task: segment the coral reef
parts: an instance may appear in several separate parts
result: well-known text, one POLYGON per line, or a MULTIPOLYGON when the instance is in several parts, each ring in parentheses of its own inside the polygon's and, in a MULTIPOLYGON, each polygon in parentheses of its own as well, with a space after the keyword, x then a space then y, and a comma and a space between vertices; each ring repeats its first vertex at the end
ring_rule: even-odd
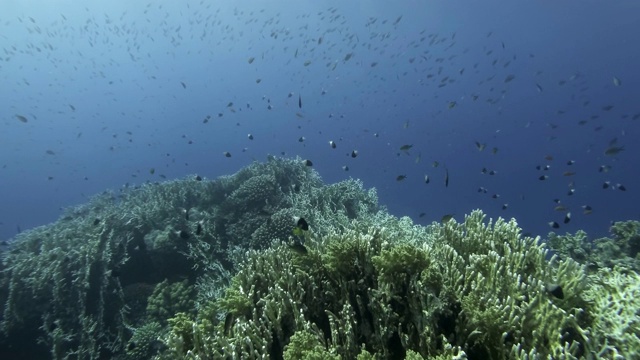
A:
POLYGON ((600 268, 606 267, 608 268, 621 267, 632 269, 638 273, 640 270, 640 221, 623 221, 616 222, 610 227, 611 238, 601 238, 591 241, 585 232, 580 230, 573 234, 558 235, 552 232, 548 236, 548 242, 551 248, 561 256, 565 257, 569 257, 583 264, 586 264, 590 270, 596 271, 600 268))
POLYGON ((234 278, 224 297, 213 302, 218 315, 196 316, 188 339, 193 348, 171 346, 176 343, 186 344, 184 332, 169 335, 167 342, 173 350, 172 356, 202 359, 229 356, 267 357, 278 358, 304 355, 313 358, 366 358, 369 353, 381 358, 425 357, 502 359, 517 356, 581 357, 591 351, 591 344, 587 341, 589 318, 583 314, 585 277, 582 267, 573 260, 547 259, 547 249, 535 239, 520 236, 520 230, 514 221, 497 220, 495 224, 484 222, 484 214, 475 210, 461 225, 453 221, 431 227, 430 231, 419 231, 406 219, 386 219, 389 229, 355 221, 353 226, 313 240, 313 245, 306 254, 299 254, 282 245, 259 252, 254 250, 234 278), (554 296, 547 288, 552 283, 562 287, 564 296, 554 296), (214 327, 203 325, 202 321, 213 324, 215 319, 233 318, 231 325, 220 320, 214 327))
POLYGON ((255 163, 232 175, 210 180, 197 177, 121 189, 119 193, 104 192, 85 205, 70 209, 55 223, 20 233, 4 258, 0 274, 1 328, 0 355, 9 350, 26 358, 81 359, 215 359, 219 358, 326 359, 434 359, 636 358, 640 351, 637 256, 640 247, 639 222, 615 222, 611 239, 599 239, 591 243, 584 232, 562 235, 550 234, 548 242, 522 235, 515 220, 492 220, 476 209, 460 223, 453 220, 424 227, 414 224, 409 217, 397 218, 378 205, 377 193, 353 179, 326 186, 303 160, 270 158, 264 163, 255 163), (310 226, 307 231, 296 228, 294 217, 304 217, 310 226))
MULTIPOLYGON (((373 204, 361 188, 354 188, 350 197, 330 198, 338 194, 323 185, 318 174, 300 159, 281 159, 270 157, 266 163, 255 163, 232 175, 213 180, 192 176, 185 179, 123 188, 117 192, 105 192, 93 198, 86 204, 68 209, 60 219, 54 223, 20 233, 12 242, 12 247, 3 256, 0 277, 0 303, 4 304, 0 322, 0 354, 5 347, 13 353, 25 353, 24 357, 41 358, 47 355, 56 359, 78 358, 95 359, 123 354, 130 338, 150 320, 163 326, 176 311, 196 311, 202 303, 223 293, 236 263, 244 259, 246 249, 268 247, 274 241, 287 241, 292 231, 286 226, 289 217, 307 210, 293 207, 293 201, 303 205, 311 202, 305 198, 326 197, 326 201, 344 208, 358 207, 359 198, 373 204), (158 306, 159 294, 150 294, 150 289, 166 280, 168 285, 184 283, 196 301, 172 307, 158 306)), ((323 214, 329 224, 332 214, 323 214)))

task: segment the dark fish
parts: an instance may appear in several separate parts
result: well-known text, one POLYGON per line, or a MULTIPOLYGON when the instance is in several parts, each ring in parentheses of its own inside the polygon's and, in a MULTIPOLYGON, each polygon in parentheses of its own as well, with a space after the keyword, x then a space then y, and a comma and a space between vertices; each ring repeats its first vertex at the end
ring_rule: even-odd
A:
POLYGON ((251 64, 254 62, 255 58, 253 57, 249 57, 248 59, 248 63, 251 64))
POLYGON ((202 177, 198 175, 196 175, 194 179, 197 181, 202 181, 202 177))
POLYGON ((51 150, 46 150, 46 154, 51 155, 55 155, 55 152, 51 150))
POLYGON ((571 218, 571 213, 569 212, 568 211, 565 215, 563 222, 564 224, 568 224, 570 222, 571 218))
POLYGON ((298 101, 299 108, 302 108, 302 104, 301 97, 299 94, 299 103, 298 101))
POLYGON ((396 177, 396 181, 402 181, 406 179, 406 175, 399 175, 396 177))
POLYGON ((621 80, 618 78, 614 76, 613 79, 613 84, 616 86, 621 86, 621 80))
POLYGON ((555 228, 553 229, 558 229, 560 227, 558 223, 554 221, 555 222, 550 222, 548 223, 550 227, 555 228))
POLYGON ((548 176, 547 175, 543 175, 538 178, 538 179, 542 181, 546 180, 547 178, 548 180, 548 176))
POLYGON ((404 144, 406 145, 402 145, 400 148, 401 151, 405 151, 405 152, 411 149, 414 146, 411 144, 404 144))
POLYGON ((223 153, 224 156, 229 158, 230 156, 231 158, 231 153, 230 153, 226 151, 224 152, 223 153))
POLYGON ((356 158, 358 156, 358 152, 357 150, 353 150, 351 154, 351 156, 352 158, 356 158))
POLYGON ((186 231, 184 230, 180 230, 178 233, 179 237, 182 239, 186 240, 190 238, 190 234, 186 231))
POLYGON ((196 235, 200 235, 201 234, 203 229, 201 223, 199 222, 198 221, 196 231, 196 235))
POLYGON ((583 212, 584 215, 588 215, 592 213, 592 207, 589 205, 584 205, 582 206, 583 212))
POLYGON ((506 203, 502 205, 502 210, 506 210, 508 208, 508 204, 506 203))
POLYGON ((189 221, 189 209, 187 208, 188 209, 183 209, 182 211, 186 221, 189 221))
POLYGON ((28 120, 25 116, 19 115, 15 115, 16 118, 20 121, 27 124, 28 120))
POLYGON ((424 178, 425 184, 429 184, 430 180, 429 176, 427 175, 425 175, 424 178))
POLYGON ((444 214, 441 219, 441 223, 446 223, 452 219, 455 214, 444 214))
POLYGON ((301 243, 296 241, 289 245, 290 249, 294 251, 299 254, 307 254, 308 252, 307 248, 301 243))
POLYGON ((310 167, 314 165, 313 164, 311 160, 306 159, 305 161, 304 159, 304 163, 305 165, 310 167))
POLYGON ((155 169, 154 168, 150 168, 149 172, 152 176, 155 172, 155 169))
POLYGON ((72 104, 69 104, 69 106, 72 110, 73 111, 77 110, 76 109, 72 104))
POLYGON ((626 187, 623 185, 618 183, 617 185, 616 183, 616 187, 618 190, 625 191, 626 191, 626 187))
POLYGON ((541 93, 543 90, 543 89, 540 85, 536 83, 536 85, 537 91, 541 93))
POLYGON ((602 186, 603 189, 608 189, 610 186, 610 181, 605 181, 602 186))
POLYGON ((248 138, 249 140, 253 140, 254 138, 255 137, 251 134, 248 134, 248 138))
POLYGON ((608 172, 611 168, 611 166, 607 165, 601 165, 599 168, 599 172, 608 172))
POLYGON ((445 169, 445 179, 444 184, 445 182, 445 187, 448 187, 449 183, 449 176, 448 169, 445 169))
POLYGON ((294 219, 296 223, 296 227, 302 230, 307 231, 309 230, 309 226, 307 222, 304 218, 300 217, 294 217, 294 219))
POLYGON ((561 286, 557 284, 547 284, 545 287, 547 292, 555 297, 559 299, 564 299, 564 297, 563 290, 561 286))
POLYGON ((235 321, 235 316, 231 313, 227 313, 225 317, 224 328, 224 335, 229 337, 231 329, 235 321))
POLYGON ((475 144, 478 150, 478 151, 482 151, 486 148, 486 144, 482 144, 477 141, 475 141, 475 144))
POLYGON ((330 144, 331 148, 335 149, 337 145, 336 144, 334 141, 329 141, 329 146, 330 144))
POLYGON ((504 81, 506 83, 510 82, 515 79, 515 75, 511 74, 507 75, 504 81))
POLYGON ((611 146, 605 150, 604 154, 608 156, 614 156, 625 150, 624 147, 625 146, 611 146))
POLYGON ((99 219, 101 218, 95 218, 93 222, 94 227, 95 226, 99 225, 101 220, 99 219))
POLYGON ((183 88, 186 89, 187 85, 183 82, 180 82, 183 88))

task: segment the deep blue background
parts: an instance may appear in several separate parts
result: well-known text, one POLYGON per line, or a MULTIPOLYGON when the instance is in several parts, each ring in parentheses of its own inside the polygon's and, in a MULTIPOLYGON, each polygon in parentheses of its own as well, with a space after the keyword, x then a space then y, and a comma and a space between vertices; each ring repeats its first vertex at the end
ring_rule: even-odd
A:
POLYGON ((157 1, 48 1, 4 0, 0 18, 0 239, 13 237, 19 225, 23 230, 56 220, 62 207, 85 202, 89 195, 131 184, 177 178, 196 173, 210 178, 233 173, 254 160, 265 161, 267 153, 310 158, 326 183, 354 177, 377 189, 381 201, 395 215, 407 215, 424 225, 452 212, 458 220, 472 209, 481 208, 492 217, 515 217, 526 232, 547 235, 550 220, 561 223, 560 233, 584 229, 594 236, 605 235, 612 220, 639 219, 640 111, 640 34, 637 30, 640 3, 636 1, 157 1), (573 213, 571 223, 563 225, 564 212, 554 211, 556 197, 573 213), (626 149, 616 157, 603 155, 613 138, 626 149), (627 191, 601 189, 604 181, 623 184, 627 191), (581 205, 591 205, 593 214, 583 215, 581 205), (445 167, 451 176, 448 188, 444 186, 445 167), (492 176, 480 173, 483 167, 498 172, 492 176), (479 152, 474 142, 486 143, 486 150, 479 152), (598 172, 600 165, 612 166, 608 173, 598 172), (535 170, 537 165, 551 165, 548 171, 535 170), (414 145, 407 153, 399 150, 404 144, 414 145), (572 181, 576 194, 566 195, 572 181), (356 148, 360 155, 354 159, 348 155, 356 148), (338 149, 331 149, 328 140, 336 141, 338 149), (28 123, 19 121, 16 115, 26 116, 28 123), (564 171, 575 171, 575 176, 563 176, 564 171), (476 192, 479 187, 487 188, 488 194, 476 192), (297 108, 300 93, 304 107, 297 108))

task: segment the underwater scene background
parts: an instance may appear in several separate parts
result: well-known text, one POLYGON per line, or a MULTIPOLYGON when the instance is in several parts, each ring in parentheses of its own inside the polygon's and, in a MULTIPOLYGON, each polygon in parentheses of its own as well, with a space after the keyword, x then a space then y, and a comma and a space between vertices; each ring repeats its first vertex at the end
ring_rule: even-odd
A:
POLYGON ((640 95, 640 36, 635 29, 640 5, 632 1, 503 2, 437 1, 239 1, 130 2, 6 1, 0 16, 0 150, 0 255, 0 356, 4 359, 196 359, 257 358, 290 359, 438 359, 635 358, 640 356, 639 267, 640 235, 637 180, 639 175, 640 95))

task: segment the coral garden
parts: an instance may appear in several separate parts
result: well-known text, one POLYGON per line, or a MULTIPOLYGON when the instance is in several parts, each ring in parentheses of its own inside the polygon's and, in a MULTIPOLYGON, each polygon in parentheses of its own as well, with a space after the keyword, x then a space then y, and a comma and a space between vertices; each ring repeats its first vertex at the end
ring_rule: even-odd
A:
POLYGON ((365 190, 357 179, 328 185, 302 160, 270 157, 266 163, 254 163, 233 175, 211 180, 194 175, 182 180, 146 184, 96 196, 89 203, 68 210, 57 222, 21 233, 13 240, 0 265, 0 300, 4 307, 0 317, 0 354, 1 358, 102 359, 499 359, 630 359, 640 357, 640 281, 638 259, 640 248, 640 223, 632 221, 615 223, 610 237, 591 241, 584 232, 561 235, 550 233, 546 240, 524 236, 514 219, 489 219, 478 209, 458 221, 454 219, 425 227, 414 224, 411 219, 394 217, 379 205, 375 190, 365 190), (301 231, 294 219, 305 218, 310 228, 301 231))

